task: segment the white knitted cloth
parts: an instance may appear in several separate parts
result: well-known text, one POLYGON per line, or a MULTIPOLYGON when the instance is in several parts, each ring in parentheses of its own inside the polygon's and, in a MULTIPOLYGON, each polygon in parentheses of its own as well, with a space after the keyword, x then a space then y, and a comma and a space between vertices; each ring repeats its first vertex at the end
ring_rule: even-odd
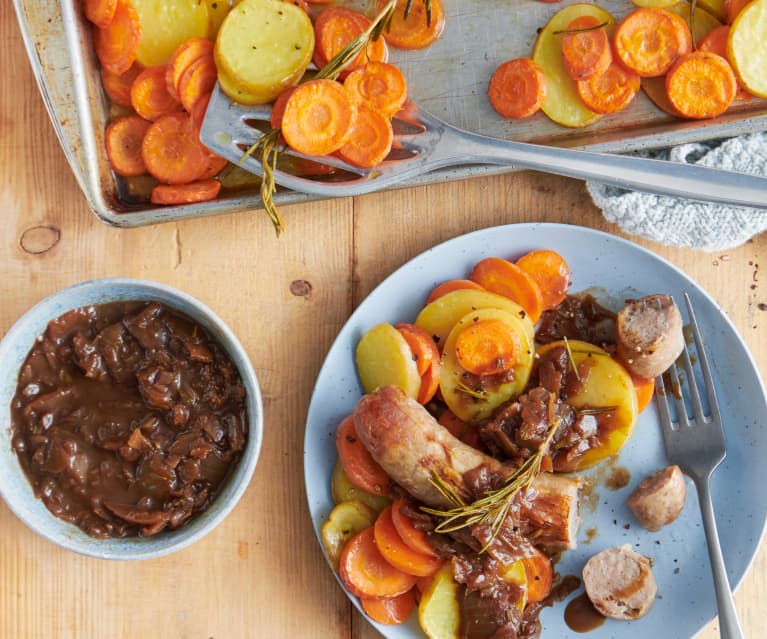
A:
MULTIPOLYGON (((668 245, 716 251, 735 247, 767 229, 767 211, 750 208, 710 204, 666 196, 628 191, 595 182, 587 182, 587 188, 594 202, 602 211, 606 219, 617 224, 623 231, 668 245)), ((644 154, 657 158, 723 168, 730 170, 767 176, 767 131, 714 142, 687 144, 660 151, 644 154)))

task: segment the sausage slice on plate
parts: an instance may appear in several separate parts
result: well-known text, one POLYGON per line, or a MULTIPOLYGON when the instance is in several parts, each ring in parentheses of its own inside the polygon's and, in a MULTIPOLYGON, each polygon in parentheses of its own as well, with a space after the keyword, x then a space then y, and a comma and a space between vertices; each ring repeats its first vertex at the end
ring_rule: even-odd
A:
POLYGON ((633 620, 641 617, 649 611, 655 599, 657 588, 649 560, 626 546, 609 548, 598 553, 590 558, 583 569, 583 580, 586 592, 596 610, 607 617, 619 620, 633 620))
POLYGON ((674 465, 660 470, 645 479, 636 487, 627 500, 627 504, 634 514, 638 522, 646 529, 654 532, 659 530, 664 526, 674 521, 680 514, 685 502, 686 494, 686 486, 683 474, 678 466, 674 465))
POLYGON ((628 303, 617 315, 617 354, 630 372, 638 377, 653 378, 665 372, 681 353, 684 347, 683 324, 679 310, 671 295, 654 294, 628 303))

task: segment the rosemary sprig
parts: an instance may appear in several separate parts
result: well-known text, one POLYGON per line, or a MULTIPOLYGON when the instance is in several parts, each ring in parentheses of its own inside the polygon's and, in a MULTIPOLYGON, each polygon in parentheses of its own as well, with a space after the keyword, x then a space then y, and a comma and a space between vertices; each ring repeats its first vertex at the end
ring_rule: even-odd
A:
POLYGON ((263 172, 260 189, 260 195, 264 209, 272 222, 278 237, 284 229, 284 222, 273 201, 273 196, 276 191, 276 185, 274 177, 274 173, 280 150, 279 140, 280 134, 280 129, 271 129, 247 149, 239 161, 240 166, 248 157, 260 151, 260 160, 263 172))
POLYGON ((576 414, 580 416, 590 415, 595 416, 617 410, 619 406, 605 406, 601 407, 587 407, 579 409, 575 409, 576 414))
POLYGON ((432 483, 439 492, 455 505, 447 510, 428 508, 421 508, 424 512, 443 519, 435 528, 436 532, 447 533, 482 524, 489 524, 491 533, 489 539, 479 552, 484 552, 496 538, 518 492, 529 485, 539 473, 543 458, 548 451, 551 441, 561 422, 561 417, 554 421, 541 446, 512 474, 500 488, 488 492, 482 497, 469 504, 465 503, 460 496, 449 483, 436 473, 432 474, 432 483))
POLYGON ((552 35, 574 34, 587 32, 594 31, 607 26, 608 22, 605 21, 596 25, 586 27, 570 29, 557 30, 552 32, 552 35))
MULTIPOLYGON (((426 6, 427 25, 430 26, 432 21, 432 5, 431 0, 424 0, 425 8, 426 6)), ((404 11, 404 18, 407 19, 409 15, 412 5, 412 0, 407 0, 404 11)))
POLYGON ((568 358, 576 378, 580 383, 581 379, 577 366, 573 357, 573 353, 570 346, 569 341, 565 335, 564 339, 565 347, 568 354, 568 358))
POLYGON ((466 384, 460 381, 458 381, 455 389, 477 399, 484 400, 487 394, 486 391, 473 389, 466 384))

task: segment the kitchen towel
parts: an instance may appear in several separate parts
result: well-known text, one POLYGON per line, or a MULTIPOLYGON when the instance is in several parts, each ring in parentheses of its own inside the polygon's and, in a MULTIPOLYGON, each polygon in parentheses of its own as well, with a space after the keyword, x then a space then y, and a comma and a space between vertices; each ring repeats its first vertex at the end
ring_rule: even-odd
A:
MULTIPOLYGON (((624 232, 646 238, 663 244, 712 251, 718 251, 735 247, 767 229, 767 210, 706 203, 666 196, 629 191, 589 180, 587 188, 594 202, 602 211, 606 219, 617 224, 624 232)), ((730 170, 767 176, 767 131, 722 140, 688 144, 643 154, 650 157, 698 164, 730 170)), ((764 198, 767 204, 767 190, 764 198)))

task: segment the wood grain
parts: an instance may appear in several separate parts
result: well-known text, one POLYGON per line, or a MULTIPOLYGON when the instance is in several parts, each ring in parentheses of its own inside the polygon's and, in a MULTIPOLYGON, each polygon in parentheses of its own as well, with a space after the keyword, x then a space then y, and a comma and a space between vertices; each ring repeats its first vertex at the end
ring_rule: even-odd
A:
MULTIPOLYGON (((101 225, 88 210, 58 146, 27 63, 9 1, 0 14, 0 58, 5 62, 0 94, 0 209, 4 217, 0 232, 0 263, 4 292, 0 313, 0 332, 4 333, 25 310, 49 293, 80 280, 107 276, 144 277, 179 287, 211 306, 239 335, 253 361, 262 386, 266 419, 263 451, 252 483, 238 507, 217 530, 190 548, 166 558, 136 563, 112 563, 71 555, 32 533, 0 503, 0 637, 33 639, 129 637, 222 638, 241 637, 373 638, 378 635, 351 608, 327 567, 311 528, 303 487, 303 426, 314 380, 328 348, 347 317, 373 287, 398 266, 434 244, 469 231, 504 223, 541 220, 578 224, 615 232, 590 202, 581 183, 530 172, 285 208, 288 231, 278 241, 261 211, 125 231, 101 225)), ((767 236, 722 255, 671 249, 640 241, 682 268, 716 298, 746 339, 763 374, 767 369, 767 313, 758 306, 767 300, 756 264, 767 266, 767 236)), ((767 553, 763 547, 736 598, 747 637, 763 628, 762 604, 767 596, 767 553)), ((700 635, 705 639, 717 637, 715 624, 700 635)))

